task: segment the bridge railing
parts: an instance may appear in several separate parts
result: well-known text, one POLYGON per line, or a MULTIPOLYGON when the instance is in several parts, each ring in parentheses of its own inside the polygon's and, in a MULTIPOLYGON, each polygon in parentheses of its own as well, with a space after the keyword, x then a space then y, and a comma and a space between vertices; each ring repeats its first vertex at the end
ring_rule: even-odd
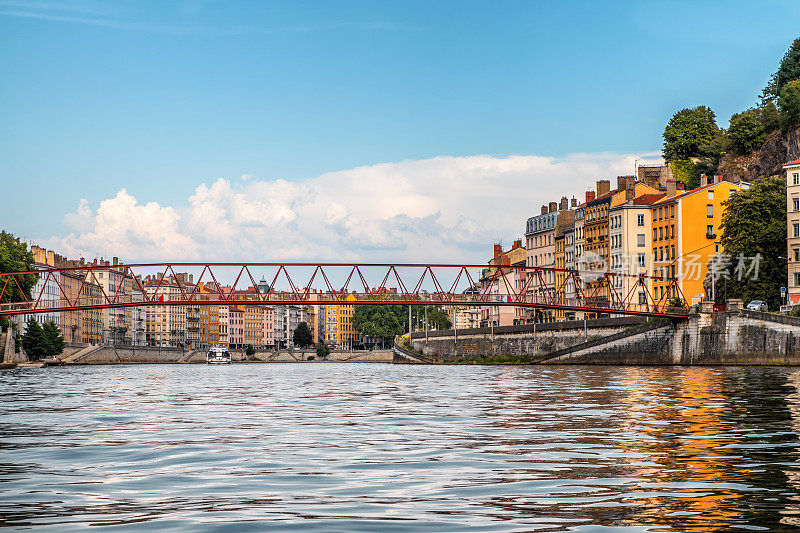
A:
POLYGON ((0 304, 0 314, 32 314, 62 311, 74 311, 87 308, 111 308, 115 307, 177 305, 183 306, 200 305, 241 305, 245 306, 260 305, 303 304, 307 305, 426 304, 448 306, 497 307, 534 307, 583 310, 598 312, 620 313, 684 315, 688 314, 688 309, 670 306, 665 303, 630 303, 598 298, 551 298, 538 294, 529 294, 517 297, 501 294, 467 294, 426 293, 410 294, 388 293, 327 293, 319 292, 309 293, 294 293, 248 294, 231 295, 228 299, 219 294, 199 294, 189 298, 171 296, 161 299, 143 300, 140 295, 136 298, 129 294, 121 294, 114 297, 82 297, 72 300, 62 299, 41 299, 37 301, 6 303, 0 304))

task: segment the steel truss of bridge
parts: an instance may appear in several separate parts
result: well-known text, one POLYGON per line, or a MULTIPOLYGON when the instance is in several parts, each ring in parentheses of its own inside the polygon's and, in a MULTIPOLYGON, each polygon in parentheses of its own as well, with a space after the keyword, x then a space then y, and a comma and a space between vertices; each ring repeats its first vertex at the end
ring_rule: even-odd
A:
POLYGON ((684 300, 676 279, 617 273, 520 266, 427 264, 316 263, 144 263, 111 265, 90 264, 25 272, 0 273, 0 316, 142 306, 261 305, 383 305, 398 304, 489 307, 498 306, 664 317, 686 317, 688 308, 671 306, 666 298, 655 299, 648 281, 657 279, 668 284, 669 292, 684 300), (31 275, 39 275, 38 289, 29 296, 22 289, 26 278, 30 287, 31 275), (195 281, 189 282, 176 271, 201 272, 195 281), (100 278, 110 272, 119 280, 112 285, 101 283, 100 278), (268 281, 267 288, 255 281, 258 274, 268 281), (64 274, 81 281, 67 285, 64 274), (618 288, 628 285, 625 295, 618 288), (629 283, 614 282, 628 277, 629 283))

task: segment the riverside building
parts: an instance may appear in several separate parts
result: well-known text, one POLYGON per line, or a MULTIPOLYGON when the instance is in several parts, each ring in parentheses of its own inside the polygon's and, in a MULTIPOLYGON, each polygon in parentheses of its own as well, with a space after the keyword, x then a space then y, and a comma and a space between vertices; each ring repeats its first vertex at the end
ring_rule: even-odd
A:
POLYGON ((725 203, 733 193, 750 187, 746 182, 733 183, 723 180, 721 175, 710 178, 711 183, 689 191, 682 191, 674 188, 670 185, 666 195, 651 206, 651 235, 654 278, 653 296, 657 302, 680 296, 670 286, 670 278, 675 278, 688 304, 694 304, 706 299, 713 299, 717 278, 712 284, 709 275, 709 265, 716 255, 724 252, 720 240, 720 228, 725 203))
POLYGON ((783 167, 786 174, 787 204, 787 261, 788 265, 787 300, 788 305, 800 305, 800 158, 786 163, 783 167))
MULTIPOLYGON (((653 287, 651 278, 644 278, 644 288, 639 284, 636 276, 648 276, 652 273, 651 238, 651 205, 665 196, 664 192, 633 180, 628 176, 619 178, 618 191, 612 198, 609 212, 609 270, 614 273, 628 275, 612 277, 615 292, 622 298, 632 295, 631 291, 635 291, 636 297, 626 299, 635 303, 644 304, 648 302, 647 292, 652 293, 653 287)), ((675 181, 671 180, 667 186, 668 194, 674 195, 675 181)))

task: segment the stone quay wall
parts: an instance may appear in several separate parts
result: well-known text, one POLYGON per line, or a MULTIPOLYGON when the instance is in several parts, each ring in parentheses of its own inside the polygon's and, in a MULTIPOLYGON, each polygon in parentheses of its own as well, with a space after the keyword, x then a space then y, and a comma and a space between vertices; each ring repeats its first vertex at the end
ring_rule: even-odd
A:
POLYGON ((519 356, 540 357, 596 339, 609 337, 627 329, 645 323, 646 319, 639 317, 623 317, 582 321, 578 321, 471 329, 454 331, 450 330, 429 332, 427 336, 423 333, 412 333, 411 342, 414 349, 431 358, 447 361, 468 357, 493 356, 519 356))
MULTIPOLYGON (((79 345, 69 345, 60 357, 70 364, 103 364, 136 363, 205 363, 207 350, 185 350, 178 348, 162 348, 146 346, 123 346, 101 345, 97 346, 79 345)), ((341 352, 333 351, 326 360, 317 359, 315 350, 274 351, 258 352, 251 358, 246 357, 243 350, 231 350, 231 359, 235 362, 316 362, 324 361, 331 362, 392 362, 392 350, 384 350, 341 352)))
POLYGON ((457 331, 457 342, 454 334, 429 336, 426 343, 424 335, 414 334, 411 339, 414 349, 441 361, 450 361, 477 356, 526 356, 532 363, 551 364, 636 364, 685 365, 800 365, 800 318, 742 310, 728 312, 698 312, 683 320, 653 320, 628 326, 619 318, 616 326, 611 322, 588 321, 584 331, 582 321, 562 329, 540 328, 535 332, 522 330, 500 333, 495 329, 494 338, 488 337, 484 329, 457 331))

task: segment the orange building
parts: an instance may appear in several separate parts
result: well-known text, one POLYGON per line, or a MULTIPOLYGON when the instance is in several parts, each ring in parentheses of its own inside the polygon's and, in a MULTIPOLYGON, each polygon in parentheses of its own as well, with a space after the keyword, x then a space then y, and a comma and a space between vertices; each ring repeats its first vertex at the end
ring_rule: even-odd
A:
MULTIPOLYGON (((664 198, 654 203, 651 208, 652 224, 652 251, 654 275, 654 297, 657 301, 679 296, 670 285, 669 278, 676 278, 681 291, 688 304, 693 304, 712 297, 704 285, 709 263, 716 254, 724 252, 720 243, 720 227, 724 210, 723 203, 729 199, 732 193, 750 187, 746 182, 734 183, 722 180, 718 175, 713 183, 687 192, 676 190, 672 186, 664 198)), ((719 265, 731 272, 729 261, 719 265)))

